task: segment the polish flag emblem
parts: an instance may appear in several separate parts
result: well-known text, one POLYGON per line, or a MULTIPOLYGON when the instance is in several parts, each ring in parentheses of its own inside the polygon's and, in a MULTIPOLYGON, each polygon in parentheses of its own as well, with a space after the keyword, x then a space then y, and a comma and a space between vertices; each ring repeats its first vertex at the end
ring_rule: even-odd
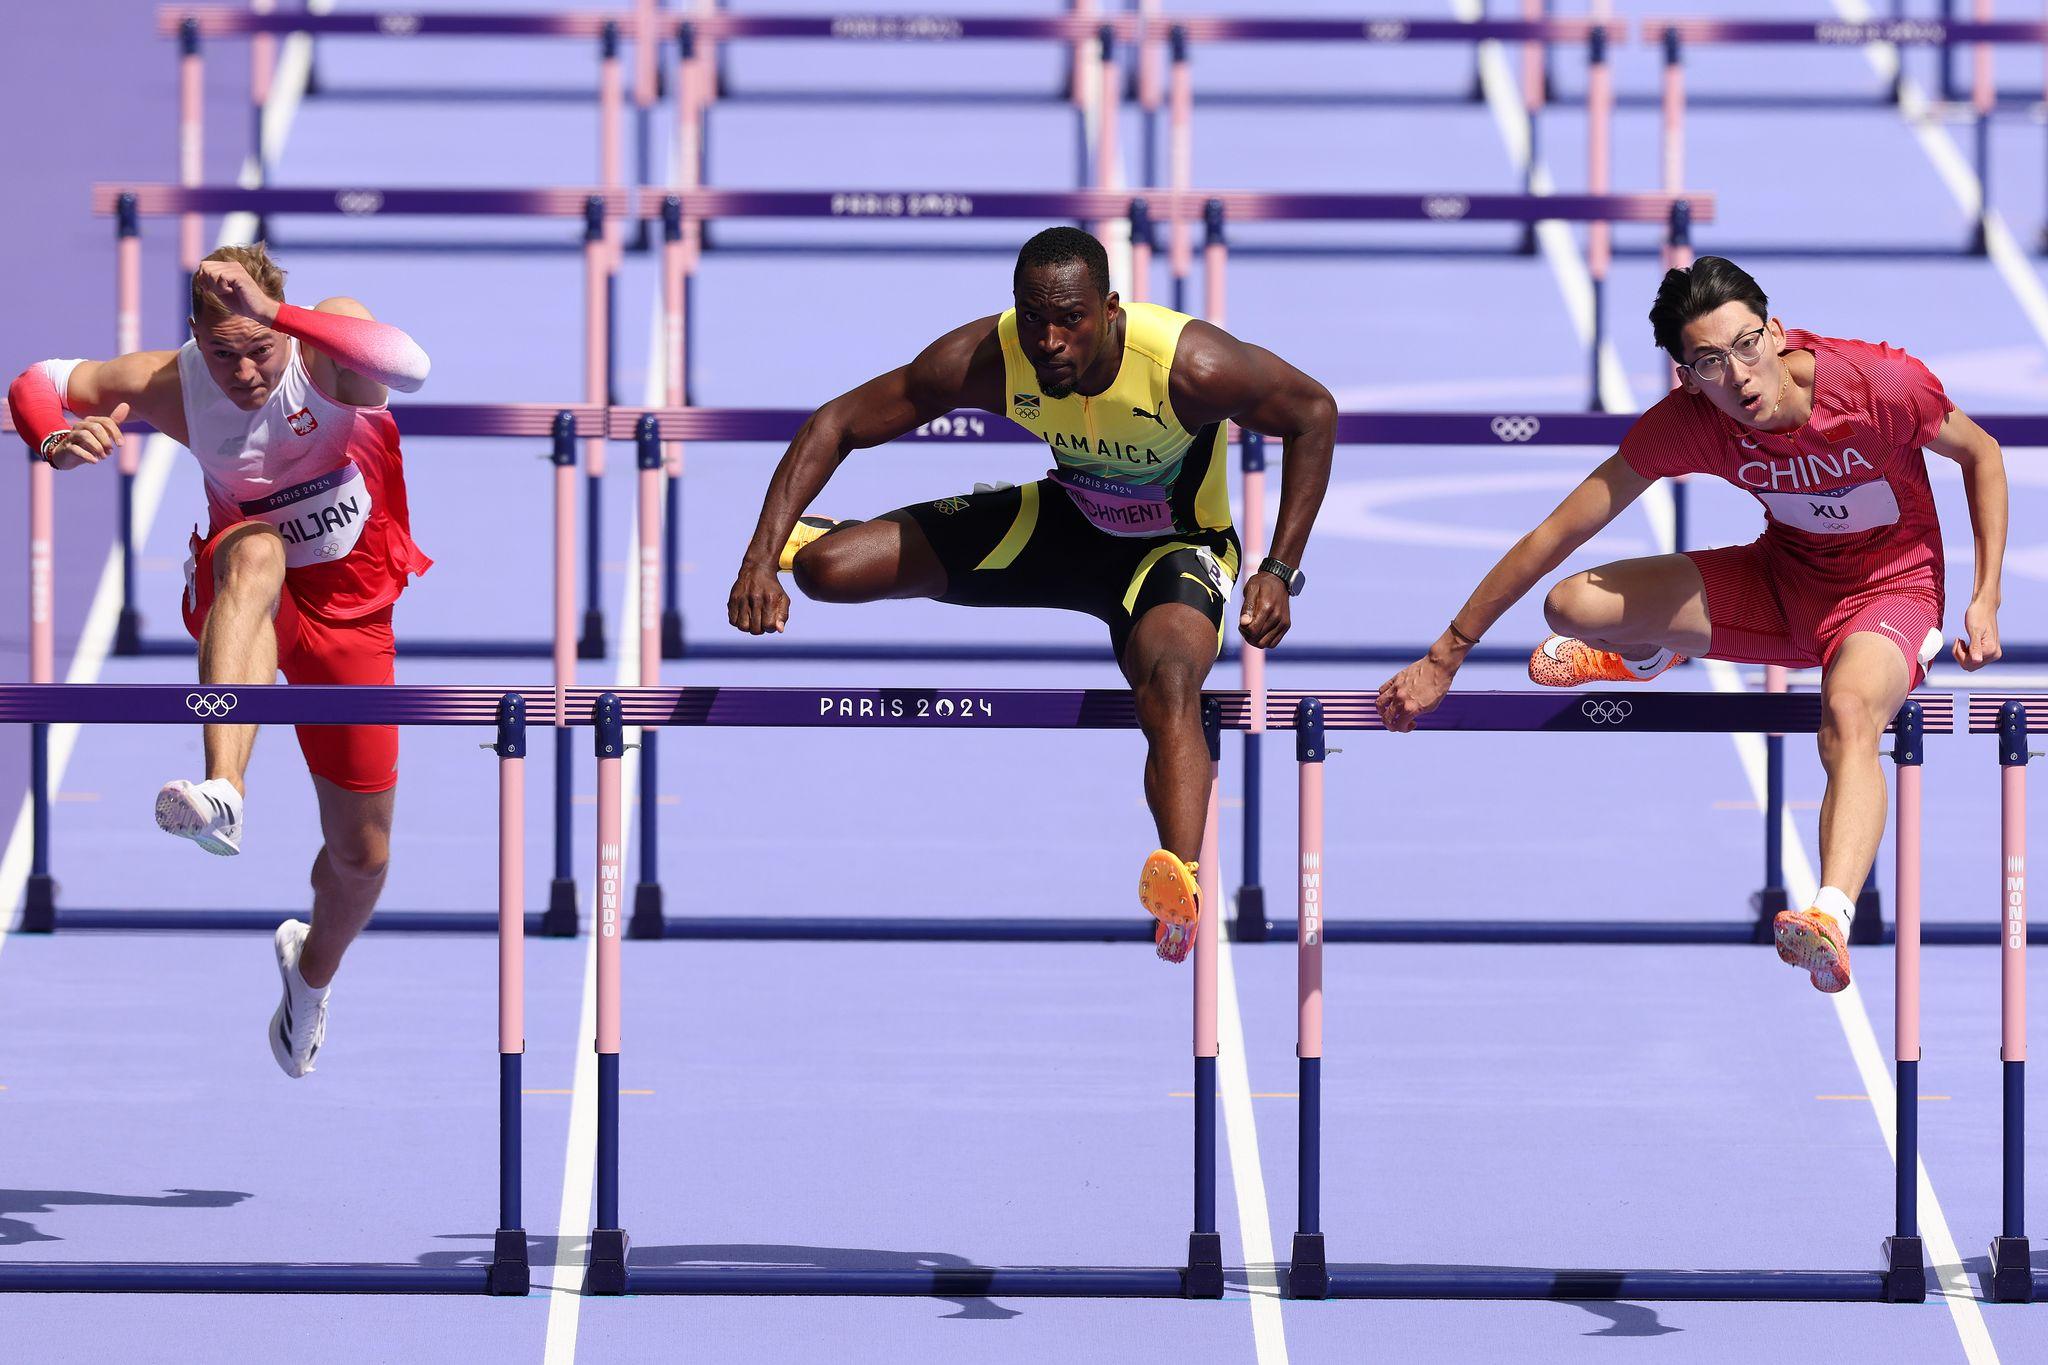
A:
POLYGON ((287 422, 295 435, 302 437, 312 434, 318 427, 317 419, 311 414, 309 409, 302 408, 288 415, 287 422))

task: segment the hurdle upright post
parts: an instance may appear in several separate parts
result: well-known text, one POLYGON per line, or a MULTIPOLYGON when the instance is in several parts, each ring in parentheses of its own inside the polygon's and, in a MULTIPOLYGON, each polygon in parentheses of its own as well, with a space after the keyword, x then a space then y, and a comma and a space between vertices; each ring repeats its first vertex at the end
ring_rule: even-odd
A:
POLYGON ((555 937, 575 937, 579 930, 579 908, 573 866, 573 748, 566 707, 566 689, 575 682, 576 657, 575 630, 575 468, 577 460, 577 433, 573 413, 559 412, 552 423, 551 461, 554 466, 554 528, 553 679, 555 691, 554 844, 554 862, 548 906, 543 918, 542 933, 555 937))
MULTIPOLYGON (((139 466, 139 442, 122 441, 117 459, 117 532, 121 562, 121 602, 116 621, 113 652, 121 657, 140 654, 141 618, 136 602, 136 547, 134 541, 134 479, 139 466)), ((116 355, 129 354, 141 350, 141 252, 138 204, 134 193, 122 193, 116 201, 116 355)))
MULTIPOLYGON (((204 179, 203 143, 204 79, 198 20, 188 16, 179 26, 179 75, 180 97, 179 138, 179 178, 181 186, 191 188, 201 185, 204 179)), ((179 216, 180 294, 174 318, 187 312, 185 296, 190 286, 190 278, 203 255, 201 214, 187 211, 179 216)))
MULTIPOLYGON (((668 195, 662 202, 663 237, 662 264, 665 354, 665 402, 672 407, 687 406, 686 368, 688 273, 688 250, 680 196, 668 195)), ((661 530, 661 602, 659 658, 678 659, 684 654, 684 623, 680 605, 681 480, 684 470, 684 444, 677 440, 666 445, 664 489, 665 504, 661 530)))
POLYGON ((1195 1091, 1193 1221, 1183 1286, 1184 1297, 1220 1299, 1225 1291, 1220 1233, 1216 1211, 1217 1144, 1218 975, 1221 934, 1216 912, 1222 883, 1220 868, 1220 807, 1221 705, 1214 696, 1202 698, 1202 722, 1211 763, 1209 790, 1200 860, 1198 896, 1202 911, 1197 921, 1193 979, 1193 1050, 1195 1091))
POLYGON ((1149 205, 1144 198, 1135 198, 1130 201, 1128 212, 1131 246, 1131 268, 1127 286, 1127 298, 1133 302, 1147 302, 1153 261, 1154 235, 1149 205))
POLYGON ((1924 717, 1921 705, 1909 699, 1894 721, 1892 756, 1896 773, 1895 880, 1897 931, 1895 950, 1895 1232, 1885 1240, 1885 1297, 1888 1302, 1924 1302, 1927 1294, 1924 1251, 1917 1218, 1919 1064, 1921 1057, 1920 1024, 1920 911, 1922 831, 1922 765, 1924 761, 1924 717))
MULTIPOLYGON (((1688 200, 1678 199, 1671 204, 1664 251, 1666 269, 1689 267, 1694 259, 1690 239, 1691 206, 1688 200)), ((1682 552, 1690 542, 1689 521, 1689 496, 1690 476, 1681 474, 1669 480, 1673 519, 1673 550, 1682 552)), ((1682 144, 1666 147, 1667 192, 1675 192, 1682 183, 1682 144)), ((1676 388, 1678 381, 1676 363, 1667 357, 1667 371, 1671 385, 1676 388)))
MULTIPOLYGON (((269 167, 263 135, 263 111, 267 103, 275 76, 278 48, 277 35, 268 32, 252 34, 250 42, 250 85, 251 147, 259 187, 269 184, 269 167)), ((258 15, 271 15, 276 9, 276 0, 251 0, 251 10, 258 15)))
MULTIPOLYGON (((610 267, 607 239, 607 205, 603 195, 590 195, 585 201, 585 340, 586 402, 601 406, 612 404, 610 327, 613 314, 611 303, 617 277, 610 267)), ((585 442, 586 497, 585 520, 585 609, 578 653, 580 658, 601 659, 606 653, 603 613, 601 608, 602 524, 601 482, 605 459, 605 435, 601 432, 585 442)))
MULTIPOLYGON (((639 684, 646 688, 660 684, 661 548, 662 449, 659 419, 649 412, 638 419, 635 436, 638 477, 638 528, 637 563, 639 602, 639 684)), ((658 853, 657 728, 643 724, 640 730, 640 762, 639 872, 628 933, 637 940, 663 938, 665 923, 658 853)))
MULTIPOLYGON (((1531 39, 1522 44, 1521 90, 1527 140, 1527 160, 1523 167, 1522 193, 1535 195, 1535 177, 1540 158, 1540 115, 1550 95, 1551 52, 1547 40, 1531 39)), ((1546 18, 1547 0, 1522 0, 1522 15, 1527 22, 1540 22, 1546 18)), ((1537 222, 1531 221, 1524 225, 1519 251, 1524 255, 1535 255, 1537 244, 1537 222)))
POLYGON ((1136 97, 1143 115, 1144 147, 1142 164, 1145 185, 1157 185, 1157 123, 1161 102, 1160 42, 1157 31, 1161 10, 1160 0, 1139 0, 1139 29, 1137 39, 1135 79, 1136 97))
POLYGON ((2028 722, 2024 705, 2015 699, 2002 704, 1998 715, 1999 759, 2001 770, 2001 853, 1999 890, 2003 1096, 2002 1196, 2001 1235, 1990 1244, 1989 1286, 1992 1298, 2000 1302, 2031 1302, 2035 1296, 2030 1243, 2024 1230, 2026 1006, 2027 899, 2026 894, 2026 770, 2030 759, 2028 722))
MULTIPOLYGON (((1099 48, 1097 134, 1094 150, 1094 174, 1092 178, 1095 188, 1106 191, 1113 189, 1118 132, 1118 113, 1121 95, 1113 26, 1105 23, 1097 30, 1097 43, 1099 48)), ((1098 235, 1105 225, 1096 224, 1098 235)))
POLYGON ((1329 1282, 1324 1236, 1320 1226, 1320 1071, 1323 1049, 1324 859, 1324 763, 1327 752, 1322 705, 1315 697, 1298 702, 1294 716, 1299 799, 1297 962, 1298 1092, 1297 1223, 1290 1254, 1287 1293, 1298 1300, 1327 1298, 1329 1282))
MULTIPOLYGON (((1788 893, 1784 883, 1783 846, 1784 803, 1784 737, 1782 733, 1767 732, 1764 737, 1766 761, 1763 808, 1764 860, 1762 888, 1750 897, 1754 913, 1753 939, 1759 943, 1773 942, 1776 915, 1790 908, 1788 893)), ((1782 666, 1770 665, 1765 668, 1765 692, 1780 695, 1787 690, 1787 673, 1782 666)))
POLYGON ((522 1210, 522 1086, 524 987, 525 784, 524 771, 527 743, 525 700, 521 694, 511 691, 499 701, 495 750, 499 760, 499 1019, 499 1213, 487 1283, 489 1294, 518 1296, 530 1293, 531 1275, 522 1210))
MULTIPOLYGON (((1605 196, 1611 188, 1611 138, 1614 97, 1612 71, 1608 59, 1608 31, 1597 24, 1589 33, 1587 107, 1589 192, 1605 196)), ((1603 218, 1588 224, 1588 266, 1593 296, 1590 354, 1590 412, 1605 411, 1601 380, 1602 354, 1606 339, 1605 298, 1612 253, 1612 223, 1603 218)), ((1611 0, 1594 0, 1594 14, 1602 20, 1608 18, 1611 0)))
POLYGON ((619 1073, 621 1030, 621 964, 623 856, 622 839, 624 726, 619 696, 605 691, 594 703, 592 718, 597 766, 597 871, 595 1040, 598 1067, 596 1153, 596 1217, 587 1254, 583 1292, 587 1295, 619 1295, 626 1292, 629 1239, 619 1219, 619 1073))
MULTIPOLYGON (((1241 682, 1249 697, 1250 711, 1242 745, 1243 767, 1243 830, 1241 846, 1242 872, 1235 905, 1234 934, 1239 941, 1265 941, 1269 935, 1260 871, 1262 810, 1261 744, 1265 728, 1266 681, 1264 671, 1265 651, 1245 642, 1240 652, 1241 682)), ((1266 456, 1264 435, 1249 429, 1241 430, 1241 464, 1244 514, 1242 571, 1247 579, 1265 555, 1266 456)))
MULTIPOLYGON (((29 449, 29 565, 30 683, 54 683, 54 471, 36 450, 29 449)), ((21 931, 49 933, 55 929, 55 882, 50 870, 50 816, 49 725, 37 721, 30 726, 31 756, 30 784, 32 827, 31 863, 19 925, 21 931)))
POLYGON ((1192 267, 1191 229, 1184 206, 1190 189, 1192 164, 1192 92, 1187 33, 1184 26, 1176 25, 1170 30, 1169 125, 1169 171, 1170 183, 1169 248, 1172 279, 1172 308, 1180 312, 1188 311, 1187 289, 1192 267))
MULTIPOLYGON (((1990 149, 1991 122, 1997 101, 1996 78, 1993 49, 1989 42, 1977 41, 1972 47, 1973 157, 1980 198, 1967 251, 1973 255, 1982 256, 1988 254, 1988 227, 1991 210, 1991 164, 1990 149)), ((1976 0, 1973 13, 1977 23, 1987 23, 1993 18, 1991 0, 1976 0)))
MULTIPOLYGON (((599 96, 599 151, 600 183, 608 192, 623 189, 623 77, 620 54, 620 32, 616 22, 606 21, 601 30, 599 55, 600 61, 599 96)), ((623 235, 624 223, 621 215, 608 219, 606 237, 611 269, 616 271, 624 246, 623 235)))
POLYGON ((1225 206, 1221 199, 1208 199, 1204 206, 1205 241, 1204 246, 1204 315, 1207 321, 1220 328, 1226 325, 1226 291, 1227 245, 1225 230, 1225 206))

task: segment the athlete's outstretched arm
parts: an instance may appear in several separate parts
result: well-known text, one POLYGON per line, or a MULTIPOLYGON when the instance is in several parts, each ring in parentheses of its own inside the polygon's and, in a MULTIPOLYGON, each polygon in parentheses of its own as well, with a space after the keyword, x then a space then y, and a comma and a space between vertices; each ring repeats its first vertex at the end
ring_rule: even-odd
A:
POLYGON ((1489 571, 1426 654, 1382 685, 1377 696, 1381 718, 1391 731, 1413 730, 1417 718, 1437 707, 1469 651, 1503 614, 1639 497, 1655 481, 1635 472, 1619 453, 1595 469, 1538 526, 1519 540, 1489 571))
POLYGON ((174 350, 133 353, 105 361, 46 360, 30 367, 14 378, 8 389, 8 404, 15 431, 55 469, 65 470, 100 462, 117 449, 124 438, 119 425, 133 416, 180 440, 185 440, 174 350), (67 413, 81 419, 73 424, 67 413))
MULTIPOLYGON (((1264 348, 1241 341, 1208 323, 1193 320, 1183 329, 1169 379, 1175 412, 1190 431, 1225 420, 1283 441, 1282 497, 1269 555, 1299 570, 1311 529, 1328 485, 1333 455, 1338 409, 1324 385, 1264 348)), ((1257 566, 1247 566, 1239 629, 1249 645, 1270 649, 1284 637, 1291 623, 1286 585, 1276 576, 1257 573, 1257 566)))
POLYGON ((1970 672, 1998 659, 2002 653, 1997 621, 2008 520, 2008 487, 2000 444, 1960 410, 1950 410, 1930 448, 1961 466, 1975 544, 1975 575, 1971 600, 1965 612, 1965 635, 1953 644, 1953 656, 1961 667, 1970 672))
POLYGON ((1001 411, 1002 359, 993 315, 962 326, 933 342, 909 364, 887 372, 828 402, 807 420, 773 471, 756 527, 729 598, 729 617, 733 625, 752 634, 785 627, 789 602, 777 578, 777 558, 796 522, 851 451, 879 446, 961 406, 1001 411))

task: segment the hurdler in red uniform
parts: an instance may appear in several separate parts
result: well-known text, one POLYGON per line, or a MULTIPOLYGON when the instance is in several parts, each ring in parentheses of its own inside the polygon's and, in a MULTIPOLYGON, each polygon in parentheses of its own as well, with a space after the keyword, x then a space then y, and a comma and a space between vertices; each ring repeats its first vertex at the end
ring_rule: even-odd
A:
MULTIPOLYGON (((59 471, 101 461, 119 445, 121 421, 133 416, 185 445, 200 463, 208 504, 208 532, 192 535, 183 618, 199 645, 199 680, 210 685, 271 684, 281 669, 288 683, 390 684, 395 678, 391 607, 410 579, 431 564, 411 539, 398 432, 385 403, 387 388, 416 391, 427 377, 428 357, 402 330, 375 321, 355 299, 331 298, 308 310, 282 303, 283 275, 260 245, 216 250, 194 274, 191 338, 177 351, 140 352, 105 361, 44 361, 18 376, 7 393, 16 428, 59 471)), ((347 947, 368 920, 385 879, 396 777, 397 728, 302 726, 297 732, 318 796, 324 844, 314 863, 311 924, 288 919, 274 937, 284 996, 268 1030, 272 1054, 289 1076, 307 1074, 324 1037, 328 988, 347 947)), ((155 803, 158 826, 219 855, 239 853, 246 773, 256 727, 214 723, 205 727, 205 780, 167 782, 155 803)))
POLYGON ((1686 655, 1823 670, 1819 752, 1829 780, 1820 820, 1821 886, 1812 906, 1777 915, 1778 954, 1831 993, 1850 984, 1848 933, 1855 902, 1882 839, 1887 799, 1877 746, 1892 718, 1942 646, 1944 551, 1924 451, 1931 450, 1960 465, 1974 532, 1976 581, 1952 655, 1962 668, 1974 670, 2000 657, 1997 617, 2007 521, 2007 485, 1999 445, 1948 400, 1937 378, 1899 348, 1785 329, 1754 280, 1724 258, 1702 257, 1691 269, 1668 271, 1650 315, 1656 339, 1676 363, 1681 383, 1635 422, 1619 449, 1489 573, 1427 655, 1382 685, 1379 709, 1391 729, 1409 729, 1441 700, 1466 652, 1508 608, 1661 477, 1710 474, 1752 494, 1766 517, 1764 534, 1750 544, 1629 560, 1575 574, 1553 587, 1545 603, 1553 635, 1530 657, 1531 680, 1551 686, 1647 681, 1686 655))

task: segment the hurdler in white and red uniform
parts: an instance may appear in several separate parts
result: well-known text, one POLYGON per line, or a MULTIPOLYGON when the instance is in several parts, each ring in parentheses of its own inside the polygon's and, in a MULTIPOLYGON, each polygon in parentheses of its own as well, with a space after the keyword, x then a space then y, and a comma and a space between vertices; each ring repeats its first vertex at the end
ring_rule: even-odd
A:
MULTIPOLYGON (((1779 912, 1774 927, 1778 954, 1829 993, 1847 988, 1853 901, 1874 861, 1886 817, 1886 791, 1877 748, 1894 715, 1940 649, 1944 590, 1943 545, 1924 452, 1930 450, 1959 465, 1974 533, 1975 578, 1953 659, 1971 671, 2000 657, 1997 617, 2007 525, 2007 489, 2000 445, 1952 404, 1928 367, 1901 349, 1785 329, 1754 279, 1724 258, 1708 256, 1665 276, 1650 314, 1655 339, 1675 363, 1679 384, 1635 422, 1619 448, 1493 568, 1427 654, 1383 685, 1377 700, 1388 728, 1406 730, 1441 700, 1466 653, 1508 608, 1663 476, 1711 474, 1753 494, 1766 516, 1764 535, 1749 544, 1638 558, 1575 573, 1553 587, 1544 604, 1553 635, 1530 656, 1531 680, 1553 686, 1646 681, 1686 656, 1822 669, 1819 750, 1828 781, 1820 818, 1821 885, 1810 907, 1779 912)), ((1658 900, 1664 889, 1644 886, 1637 894, 1658 900)))
MULTIPOLYGON (((120 443, 120 423, 131 415, 187 446, 200 464, 208 503, 208 531, 192 535, 183 618, 199 646, 199 679, 213 685, 288 683, 390 684, 394 679, 393 604, 411 578, 431 563, 412 541, 397 428, 385 404, 387 389, 417 390, 428 373, 427 355, 403 330, 376 321, 355 300, 333 297, 308 310, 282 302, 283 275, 260 245, 217 250, 194 274, 191 337, 178 351, 140 352, 105 361, 45 361, 18 375, 7 393, 16 428, 57 470, 101 461, 120 443)), ((347 947, 369 918, 385 878, 396 777, 397 727, 301 726, 297 732, 319 800, 324 844, 312 867, 312 925, 288 919, 274 937, 284 996, 269 1028, 272 1053, 289 1076, 306 1075, 324 1036, 328 986, 347 947)), ((155 803, 159 826, 219 855, 239 853, 245 778, 256 727, 215 723, 205 727, 206 779, 166 783, 155 803)))

